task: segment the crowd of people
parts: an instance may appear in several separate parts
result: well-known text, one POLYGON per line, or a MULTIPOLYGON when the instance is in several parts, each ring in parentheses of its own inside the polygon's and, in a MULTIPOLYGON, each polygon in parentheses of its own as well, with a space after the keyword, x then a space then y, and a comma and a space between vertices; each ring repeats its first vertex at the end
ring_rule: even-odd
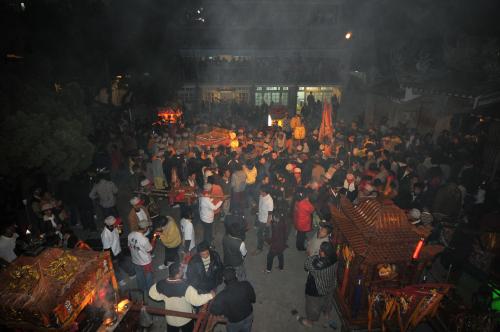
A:
MULTIPOLYGON (((125 174, 130 189, 137 193, 130 197, 130 211, 125 221, 120 219, 116 206, 117 187, 109 176, 101 174, 88 194, 89 199, 95 200, 103 249, 111 252, 120 286, 126 286, 126 279, 136 279, 138 287, 155 300, 164 301, 167 309, 189 312, 212 300, 211 313, 226 317, 229 331, 250 331, 253 319, 252 308, 256 295, 245 270, 245 257, 249 254, 257 256, 267 247, 267 254, 263 261, 266 273, 272 273, 275 256, 280 270, 285 269, 287 242, 290 236, 295 237, 295 250, 303 251, 305 256, 304 269, 309 272, 305 285, 306 315, 297 319, 303 326, 312 326, 322 314, 332 309, 332 294, 336 286, 336 253, 330 241, 333 222, 329 205, 338 205, 343 198, 355 204, 365 199, 391 199, 408 214, 408 220, 416 227, 435 227, 437 221, 445 219, 452 223, 463 221, 473 223, 499 203, 497 188, 480 177, 481 133, 466 135, 444 131, 434 138, 403 127, 389 128, 383 123, 377 128, 361 128, 355 121, 348 125, 342 121, 337 121, 334 136, 320 139, 318 128, 308 128, 305 138, 295 140, 291 126, 277 127, 233 126, 238 144, 232 147, 223 145, 213 146, 197 144, 192 128, 204 128, 200 124, 150 133, 146 137, 147 130, 133 138, 127 135, 127 141, 121 140, 119 135, 113 136, 109 146, 111 169, 125 174), (168 192, 176 194, 168 199, 169 205, 181 208, 181 220, 162 215, 155 207, 155 196, 168 192), (168 278, 154 283, 153 254, 158 242, 164 247, 164 259, 158 270, 168 270, 168 278), (215 243, 214 223, 224 223, 223 243, 215 243), (246 233, 255 230, 257 239, 251 254, 247 250, 246 233), (202 238, 197 241, 194 230, 198 223, 202 229, 202 238), (126 236, 128 248, 123 248, 120 239, 126 236), (214 249, 222 246, 222 256, 214 249), (131 260, 125 253, 129 249, 131 260)), ((71 248, 83 245, 71 228, 70 219, 62 201, 52 198, 50 194, 37 189, 28 205, 33 222, 29 228, 55 245, 71 248)), ((9 225, 3 229, 0 245, 1 258, 8 262, 14 261, 15 230, 9 225)), ((187 318, 167 316, 168 331, 191 331, 193 322, 187 318)))

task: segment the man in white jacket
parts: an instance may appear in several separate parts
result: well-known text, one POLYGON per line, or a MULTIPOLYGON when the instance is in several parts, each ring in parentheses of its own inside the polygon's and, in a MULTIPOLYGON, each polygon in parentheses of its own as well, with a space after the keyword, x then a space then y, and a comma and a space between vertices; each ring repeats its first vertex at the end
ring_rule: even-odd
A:
POLYGON ((212 228, 214 220, 216 210, 221 207, 223 201, 219 201, 217 204, 213 204, 213 200, 209 195, 212 188, 212 184, 205 184, 202 196, 199 199, 199 204, 200 218, 202 222, 204 232, 203 233, 203 240, 211 244, 213 240, 213 230, 212 228))
MULTIPOLYGON (((161 280, 150 288, 149 293, 150 298, 156 301, 165 301, 165 309, 187 313, 194 313, 193 306, 201 306, 213 299, 215 295, 214 292, 203 294, 199 294, 196 289, 191 286, 186 282, 182 278, 183 273, 180 268, 180 264, 176 262, 169 266, 169 278, 161 280)), ((190 318, 166 315, 167 328, 167 332, 177 331, 186 332, 191 332, 194 327, 194 321, 190 318)))

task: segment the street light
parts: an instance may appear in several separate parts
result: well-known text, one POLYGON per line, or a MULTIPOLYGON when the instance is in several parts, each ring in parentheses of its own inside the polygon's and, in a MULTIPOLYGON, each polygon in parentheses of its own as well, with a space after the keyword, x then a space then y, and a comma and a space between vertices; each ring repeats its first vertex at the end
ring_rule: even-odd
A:
POLYGON ((345 35, 345 39, 349 40, 352 36, 352 32, 347 32, 345 35))

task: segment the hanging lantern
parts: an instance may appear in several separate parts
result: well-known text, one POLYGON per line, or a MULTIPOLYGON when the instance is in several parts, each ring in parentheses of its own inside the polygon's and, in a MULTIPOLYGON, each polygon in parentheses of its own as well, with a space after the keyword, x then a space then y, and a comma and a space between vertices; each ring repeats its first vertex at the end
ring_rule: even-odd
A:
POLYGON ((424 238, 421 238, 417 244, 417 245, 413 253, 412 258, 413 260, 417 260, 419 257, 421 251, 423 247, 424 242, 424 238))
POLYGON ((295 127, 294 132, 294 137, 296 140, 300 140, 304 139, 306 134, 306 130, 304 126, 300 125, 302 126, 299 126, 295 127))
POLYGON ((231 139, 230 146, 231 148, 235 149, 239 147, 239 141, 236 139, 232 140, 231 139))
POLYGON ((297 115, 293 117, 292 118, 290 121, 290 126, 293 131, 296 127, 297 127, 301 125, 301 121, 300 116, 297 115))

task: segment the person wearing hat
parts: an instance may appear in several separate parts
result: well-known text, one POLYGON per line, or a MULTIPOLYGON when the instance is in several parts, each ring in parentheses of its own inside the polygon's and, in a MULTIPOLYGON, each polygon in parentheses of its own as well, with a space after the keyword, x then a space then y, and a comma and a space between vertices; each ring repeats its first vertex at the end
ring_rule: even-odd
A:
POLYGON ((62 235, 61 231, 62 227, 62 223, 58 216, 53 212, 53 205, 50 203, 45 203, 41 205, 42 217, 42 222, 40 226, 40 232, 46 237, 50 235, 57 235, 62 240, 62 235))
POLYGON ((128 216, 129 232, 137 231, 139 229, 138 225, 140 221, 146 221, 151 227, 152 223, 149 213, 145 207, 144 207, 142 202, 139 197, 134 197, 129 201, 132 206, 128 216))
POLYGON ((239 281, 236 275, 236 271, 232 268, 228 267, 223 272, 225 287, 214 299, 210 308, 210 313, 214 315, 222 315, 227 318, 228 322, 225 329, 229 332, 249 332, 252 330, 253 318, 253 305, 256 301, 256 295, 253 286, 247 281, 239 281))
POLYGON ((129 268, 125 261, 125 257, 122 255, 122 251, 120 243, 120 234, 117 225, 117 219, 113 216, 107 216, 104 221, 105 226, 101 234, 101 239, 104 251, 110 251, 112 259, 115 273, 119 282, 120 286, 125 286, 126 282, 124 279, 124 275, 121 270, 126 270, 126 271, 132 279, 135 278, 135 273, 132 268, 129 268))
POLYGON ((146 293, 151 287, 153 283, 153 278, 152 255, 153 248, 149 240, 144 234, 149 231, 150 223, 144 219, 139 219, 137 226, 139 226, 137 230, 131 232, 128 236, 128 246, 130 250, 133 265, 136 273, 137 287, 146 293))
POLYGON ((419 209, 413 208, 408 212, 408 221, 413 225, 417 225, 421 224, 421 212, 419 209))
MULTIPOLYGON (((199 294, 195 288, 183 280, 183 270, 178 262, 170 265, 168 269, 168 277, 159 281, 149 289, 149 294, 150 298, 156 301, 165 301, 165 309, 188 313, 194 313, 194 306, 198 307, 203 305, 214 298, 215 292, 203 294, 199 294)), ((165 318, 167 323, 167 327, 166 331, 192 332, 194 328, 194 322, 192 318, 180 317, 166 314, 165 318)))
POLYGON ((213 203, 213 199, 209 196, 212 189, 212 185, 208 183, 204 185, 202 195, 199 199, 199 206, 200 218, 202 222, 203 228, 203 239, 210 244, 213 240, 213 224, 215 216, 215 211, 220 208, 224 201, 220 201, 216 204, 213 203))
POLYGON ((330 237, 332 230, 332 225, 324 220, 319 223, 319 228, 315 236, 308 241, 306 253, 309 256, 319 255, 319 249, 322 243, 330 241, 330 237))

